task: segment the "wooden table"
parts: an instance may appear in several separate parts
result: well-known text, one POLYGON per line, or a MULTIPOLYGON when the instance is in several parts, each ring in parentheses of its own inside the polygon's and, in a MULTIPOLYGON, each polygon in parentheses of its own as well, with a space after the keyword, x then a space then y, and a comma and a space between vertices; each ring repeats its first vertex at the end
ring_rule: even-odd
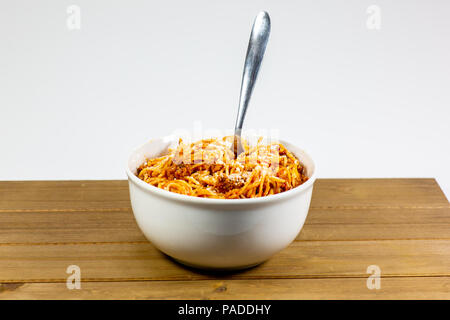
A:
POLYGON ((262 265, 245 271, 226 274, 214 274, 186 268, 172 261, 153 247, 144 237, 138 229, 131 211, 126 181, 66 181, 0 182, 0 299, 237 299, 450 299, 450 205, 434 179, 320 179, 316 183, 310 211, 305 226, 295 241, 287 248, 262 265), (81 290, 66 288, 67 268, 72 264, 81 268, 81 290), (369 290, 367 286, 367 267, 377 265, 381 271, 381 288, 369 290))

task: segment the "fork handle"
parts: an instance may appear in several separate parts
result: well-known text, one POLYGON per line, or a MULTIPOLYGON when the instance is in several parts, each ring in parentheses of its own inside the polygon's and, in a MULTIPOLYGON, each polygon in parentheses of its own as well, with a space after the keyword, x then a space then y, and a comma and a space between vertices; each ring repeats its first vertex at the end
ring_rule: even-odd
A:
POLYGON ((253 90, 263 58, 269 37, 271 27, 270 18, 267 12, 263 11, 256 16, 252 29, 248 46, 242 78, 238 112, 235 125, 235 136, 241 137, 243 123, 253 90))

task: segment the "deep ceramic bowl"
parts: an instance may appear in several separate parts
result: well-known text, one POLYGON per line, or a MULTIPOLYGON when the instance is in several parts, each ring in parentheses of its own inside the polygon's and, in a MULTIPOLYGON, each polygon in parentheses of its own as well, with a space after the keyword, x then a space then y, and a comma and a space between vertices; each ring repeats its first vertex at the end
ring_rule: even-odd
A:
POLYGON ((245 199, 210 199, 183 195, 171 192, 149 185, 136 176, 137 168, 148 158, 156 157, 166 152, 169 145, 174 141, 174 137, 166 137, 149 141, 134 151, 130 156, 126 170, 128 176, 131 202, 135 218, 142 232, 158 249, 182 263, 194 267, 220 269, 238 269, 256 265, 266 260, 290 244, 296 237, 302 228, 308 213, 314 182, 316 178, 315 166, 312 160, 304 151, 286 141, 279 141, 298 158, 306 168, 306 174, 310 179, 303 184, 286 192, 259 198, 245 199))

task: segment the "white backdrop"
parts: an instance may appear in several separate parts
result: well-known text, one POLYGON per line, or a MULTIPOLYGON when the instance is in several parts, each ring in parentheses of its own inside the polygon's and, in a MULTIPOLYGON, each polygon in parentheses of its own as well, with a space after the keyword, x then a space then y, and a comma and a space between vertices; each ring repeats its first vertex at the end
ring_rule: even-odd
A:
POLYGON ((197 120, 206 128, 228 129, 234 125, 243 63, 252 21, 259 10, 268 10, 272 19, 272 34, 246 121, 246 127, 279 129, 281 137, 306 149, 316 160, 320 177, 435 177, 448 196, 450 192, 449 120, 450 94, 450 1, 367 1, 363 0, 345 1, 326 0, 314 1, 165 1, 55 0, 0 0, 0 180, 37 179, 125 179, 124 165, 130 150, 150 138, 165 135, 179 128, 191 129, 197 120), (69 5, 77 5, 81 11, 81 29, 70 30, 67 25, 69 5), (380 30, 369 29, 366 24, 369 15, 366 11, 371 4, 381 9, 380 30))

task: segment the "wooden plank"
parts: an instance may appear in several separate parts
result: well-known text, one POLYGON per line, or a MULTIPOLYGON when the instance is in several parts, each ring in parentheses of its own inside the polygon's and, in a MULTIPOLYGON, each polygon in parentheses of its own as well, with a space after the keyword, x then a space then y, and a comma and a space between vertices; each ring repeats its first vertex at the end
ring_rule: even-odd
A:
POLYGON ((312 206, 318 208, 338 208, 342 207, 347 208, 376 207, 380 208, 385 207, 392 207, 396 208, 401 207, 406 208, 423 207, 427 208, 431 207, 448 206, 448 201, 437 183, 434 179, 318 179, 315 184, 315 188, 317 192, 313 194, 312 206))
MULTIPOLYGON (((127 242, 146 241, 137 227, 128 202, 128 192, 126 181, 77 181, 51 182, 0 182, 0 189, 7 193, 0 193, 0 243, 62 243, 85 242, 127 242), (111 207, 112 202, 125 208, 111 207), (105 201, 112 197, 114 201, 105 201)), ((440 200, 446 200, 435 181, 428 179, 404 179, 392 180, 397 190, 389 195, 383 193, 384 188, 373 187, 379 185, 390 185, 390 180, 328 180, 318 180, 314 193, 312 206, 304 227, 297 240, 362 240, 385 239, 450 239, 450 206, 440 200), (403 196, 408 193, 417 196, 416 188, 425 190, 422 196, 428 199, 428 204, 395 206, 379 206, 375 201, 382 203, 393 194, 403 196), (322 203, 321 197, 326 197, 328 205, 322 203), (348 186, 353 184, 360 186, 357 190, 348 186), (353 202, 352 206, 347 205, 350 198, 353 202), (373 189, 377 189, 377 195, 373 195, 373 189), (416 187, 422 183, 427 187, 416 187), (330 203, 336 203, 335 208, 330 203)))
POLYGON ((367 267, 374 264, 380 267, 384 276, 450 276, 450 240, 380 240, 376 241, 297 241, 262 265, 242 272, 227 274, 214 274, 185 268, 169 259, 148 243, 85 244, 51 245, 0 245, 0 282, 50 282, 65 281, 67 266, 75 264, 81 268, 82 278, 87 281, 107 280, 111 281, 138 280, 183 280, 213 278, 253 279, 268 278, 312 278, 335 277, 365 277, 367 267))
POLYGON ((366 286, 366 278, 306 279, 265 279, 256 281, 252 280, 213 280, 191 281, 145 281, 123 282, 82 282, 80 290, 68 290, 65 283, 34 283, 0 284, 0 299, 119 299, 170 299, 189 300, 193 299, 214 300, 240 299, 244 300, 285 299, 383 299, 450 299, 450 277, 406 277, 404 278, 381 278, 381 287, 377 290, 369 290, 366 286))
MULTIPOLYGON (((0 244, 15 243, 68 243, 101 242, 127 242, 146 241, 146 239, 138 228, 131 212, 127 211, 115 212, 28 213, 0 213, 0 244)), ((298 241, 319 240, 335 240, 340 241, 353 240, 437 239, 450 239, 450 215, 449 210, 441 210, 439 215, 435 212, 423 215, 417 214, 423 218, 421 224, 419 218, 410 212, 404 215, 402 220, 396 216, 396 211, 385 212, 385 216, 390 214, 397 217, 392 223, 387 223, 380 217, 381 222, 371 221, 369 217, 366 221, 360 217, 365 211, 354 212, 350 214, 341 216, 333 210, 327 210, 327 214, 316 218, 317 210, 311 210, 307 221, 297 239, 298 241), (413 215, 412 219, 408 220, 406 215, 413 215), (413 223, 401 223, 405 221, 410 221, 413 223)))
POLYGON ((400 240, 413 239, 417 240, 436 239, 446 239, 450 240, 450 224, 371 224, 343 224, 339 223, 335 224, 306 224, 297 237, 296 241, 353 241, 357 240, 361 241, 368 240, 400 240))
MULTIPOLYGON (((420 210, 416 209, 354 210, 311 209, 305 224, 296 240, 352 240, 395 239, 450 239, 450 208, 448 209, 420 210)), ((102 211, 80 212, 36 212, 14 213, 8 212, 0 213, 0 243, 52 243, 93 242, 124 242, 147 241, 140 231, 129 208, 121 211, 107 212, 102 211)))
POLYGON ((87 210, 96 209, 112 209, 129 208, 130 206, 127 181, 121 180, 103 180, 99 181, 0 181, 0 212, 5 211, 24 211, 28 210, 41 211, 49 210, 52 211, 56 210, 60 211, 67 210, 71 211, 79 209, 87 210))
POLYGON ((138 228, 130 208, 125 210, 114 212, 94 211, 88 212, 78 211, 70 212, 8 213, 0 213, 0 244, 13 243, 62 243, 85 242, 123 242, 146 241, 146 239, 138 228))
MULTIPOLYGON (((65 210, 118 209, 130 207, 127 181, 119 180, 103 181, 0 181, 0 211, 51 210, 65 210)), ((315 184, 315 189, 311 207, 324 209, 329 208, 357 209, 366 208, 400 207, 407 208, 435 207, 448 206, 448 201, 434 179, 318 179, 315 184)))
POLYGON ((427 208, 423 209, 409 208, 381 208, 373 209, 369 208, 351 209, 332 208, 328 209, 311 208, 305 223, 310 224, 380 224, 384 225, 389 224, 450 224, 450 205, 445 206, 443 205, 436 208, 427 208))

